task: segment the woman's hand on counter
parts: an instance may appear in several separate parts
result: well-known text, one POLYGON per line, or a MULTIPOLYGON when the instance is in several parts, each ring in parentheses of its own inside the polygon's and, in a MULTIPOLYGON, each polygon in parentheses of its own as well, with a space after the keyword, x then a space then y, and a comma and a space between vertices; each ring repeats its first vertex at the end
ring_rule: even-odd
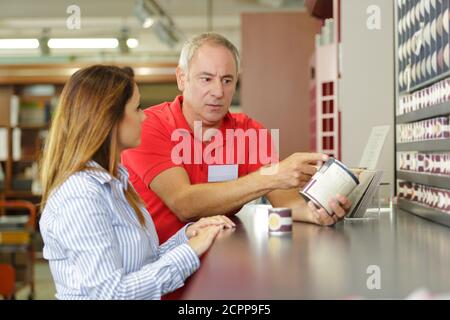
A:
POLYGON ((192 248, 197 255, 199 257, 208 250, 219 233, 223 228, 223 226, 217 225, 209 225, 211 226, 206 226, 197 230, 196 235, 191 237, 188 241, 188 245, 192 248))
POLYGON ((221 230, 222 229, 226 228, 227 229, 235 228, 235 223, 226 216, 222 215, 219 215, 215 216, 202 218, 196 222, 186 228, 186 235, 189 239, 197 235, 199 230, 206 227, 215 226, 219 226, 221 230))

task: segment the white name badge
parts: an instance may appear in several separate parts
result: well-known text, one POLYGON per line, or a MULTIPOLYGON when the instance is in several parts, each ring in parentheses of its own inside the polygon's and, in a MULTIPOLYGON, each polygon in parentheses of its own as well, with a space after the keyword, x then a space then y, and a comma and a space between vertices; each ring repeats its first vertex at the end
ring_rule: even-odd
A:
POLYGON ((232 165, 209 165, 208 168, 208 182, 221 182, 225 181, 234 180, 238 178, 238 166, 239 165, 236 164, 232 165))

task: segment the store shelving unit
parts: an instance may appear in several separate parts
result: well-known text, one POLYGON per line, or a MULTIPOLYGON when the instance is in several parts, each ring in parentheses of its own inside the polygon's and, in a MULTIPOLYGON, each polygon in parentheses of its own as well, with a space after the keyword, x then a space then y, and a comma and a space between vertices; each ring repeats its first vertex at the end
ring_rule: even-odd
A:
MULTIPOLYGON (((450 77, 450 70, 449 35, 450 23, 447 16, 450 5, 450 0, 396 0, 395 4, 396 20, 396 49, 397 71, 397 90, 398 94, 396 110, 399 110, 400 99, 405 95, 409 95, 421 90, 429 88, 440 81, 450 77), (423 42, 418 41, 423 37, 423 42)), ((398 207, 404 210, 427 219, 450 227, 450 212, 442 211, 418 202, 398 197, 398 207)), ((450 190, 450 175, 423 173, 400 170, 397 165, 396 179, 442 189, 450 190)), ((450 117, 450 101, 442 103, 396 116, 396 127, 401 124, 412 123, 443 116, 450 117)), ((450 153, 450 139, 429 140, 403 143, 396 141, 396 153, 403 152, 436 153, 450 153)))

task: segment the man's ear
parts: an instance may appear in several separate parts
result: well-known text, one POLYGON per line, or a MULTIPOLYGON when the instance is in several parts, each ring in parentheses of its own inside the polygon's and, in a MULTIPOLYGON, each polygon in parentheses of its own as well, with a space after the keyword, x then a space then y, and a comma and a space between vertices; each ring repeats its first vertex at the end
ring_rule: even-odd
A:
POLYGON ((178 66, 177 65, 176 72, 176 76, 178 89, 182 92, 184 91, 185 87, 186 75, 183 69, 178 66))

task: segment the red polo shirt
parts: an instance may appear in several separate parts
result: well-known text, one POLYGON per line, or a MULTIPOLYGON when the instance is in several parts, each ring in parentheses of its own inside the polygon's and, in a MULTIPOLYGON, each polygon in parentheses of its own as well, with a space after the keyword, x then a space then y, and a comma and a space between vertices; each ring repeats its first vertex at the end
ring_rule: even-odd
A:
POLYGON ((130 181, 143 200, 154 221, 160 242, 163 243, 185 225, 177 217, 149 187, 154 178, 162 172, 173 167, 181 167, 185 169, 190 179, 191 184, 208 183, 208 169, 210 165, 238 164, 238 176, 241 177, 259 169, 262 165, 268 163, 271 152, 270 135, 262 125, 243 114, 234 114, 228 113, 219 129, 223 137, 213 138, 210 147, 206 144, 195 140, 193 131, 189 126, 181 110, 183 97, 178 95, 172 103, 167 102, 152 107, 145 110, 147 117, 142 127, 142 134, 141 145, 136 148, 127 150, 122 153, 122 163, 128 168, 130 181), (235 134, 231 140, 226 138, 232 132, 236 132, 236 129, 241 129, 246 132, 253 131, 259 139, 249 138, 251 134, 245 135, 245 148, 242 144, 242 139, 235 134), (191 148, 190 153, 185 153, 186 149, 180 150, 182 141, 191 148), (208 154, 212 157, 206 160, 208 154), (241 152, 236 148, 241 147, 241 152), (254 142, 249 144, 250 139, 254 142))

